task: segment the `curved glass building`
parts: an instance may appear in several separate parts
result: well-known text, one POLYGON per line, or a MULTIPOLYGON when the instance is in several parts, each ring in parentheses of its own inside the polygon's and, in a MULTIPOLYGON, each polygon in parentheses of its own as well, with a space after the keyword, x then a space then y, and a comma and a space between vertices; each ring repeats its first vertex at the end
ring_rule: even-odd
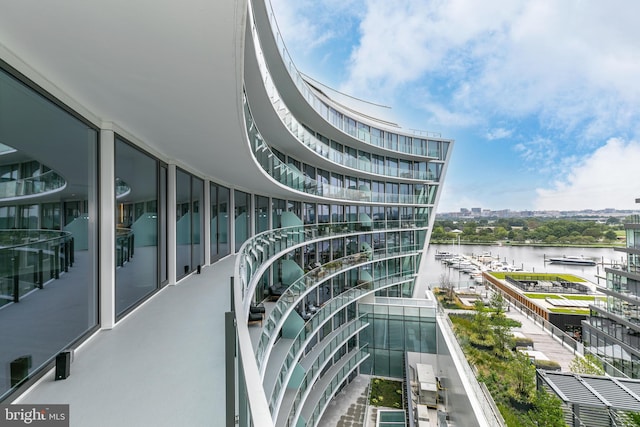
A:
MULTIPOLYGON (((152 311, 156 301, 167 301, 167 315, 184 308, 172 294, 208 276, 207 286, 221 290, 226 308, 208 310, 216 325, 207 345, 225 349, 226 377, 216 379, 216 388, 226 390, 226 417, 244 426, 317 426, 332 397, 362 372, 393 371, 397 353, 373 350, 372 318, 360 307, 382 297, 413 298, 453 142, 436 134, 404 130, 372 112, 376 106, 341 95, 300 73, 288 55, 269 3, 261 0, 133 3, 121 0, 100 3, 64 0, 56 2, 13 2, 0 13, 0 286, 0 365, 0 394, 4 402, 26 402, 35 391, 55 387, 62 404, 66 398, 59 383, 46 382, 57 355, 70 350, 79 369, 107 369, 110 361, 91 368, 86 351, 152 311), (225 270, 225 277, 206 274, 225 270)), ((133 342, 117 344, 118 354, 159 341, 172 329, 160 321, 133 342)), ((200 322, 195 304, 181 315, 194 325, 200 322)))

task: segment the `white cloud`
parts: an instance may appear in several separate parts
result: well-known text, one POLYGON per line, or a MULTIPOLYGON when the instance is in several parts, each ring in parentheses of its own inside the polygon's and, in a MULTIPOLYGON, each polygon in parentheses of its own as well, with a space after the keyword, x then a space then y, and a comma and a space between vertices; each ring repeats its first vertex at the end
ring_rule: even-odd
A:
POLYGON ((487 132, 486 137, 487 140, 494 140, 507 138, 513 135, 513 130, 501 128, 496 128, 487 132))
POLYGON ((447 92, 454 95, 440 101, 449 103, 449 109, 474 114, 483 109, 485 115, 498 114, 519 118, 531 114, 539 115, 543 126, 581 134, 583 141, 611 137, 610 122, 636 131, 640 114, 636 106, 640 98, 640 28, 633 19, 640 11, 640 2, 619 1, 617 6, 602 2, 539 0, 519 1, 431 0, 402 0, 394 2, 383 0, 369 0, 360 28, 361 37, 351 56, 349 79, 340 87, 344 91, 365 97, 398 92, 400 86, 415 84, 426 78, 433 84, 445 84, 447 92))
POLYGON ((638 179, 637 169, 640 164, 640 143, 636 141, 627 142, 618 138, 612 138, 603 146, 573 166, 567 168, 566 177, 558 179, 550 188, 536 188, 537 197, 534 208, 542 210, 551 209, 566 210, 616 208, 623 209, 638 209, 634 199, 640 197, 640 187, 637 183, 638 179))

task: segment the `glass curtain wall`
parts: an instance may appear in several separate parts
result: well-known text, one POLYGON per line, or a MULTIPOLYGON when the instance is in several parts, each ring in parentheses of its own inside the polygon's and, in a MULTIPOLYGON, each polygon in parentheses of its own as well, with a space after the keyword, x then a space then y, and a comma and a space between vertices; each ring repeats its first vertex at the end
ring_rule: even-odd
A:
POLYGON ((97 170, 98 134, 96 129, 28 86, 28 82, 17 79, 0 69, 0 325, 0 399, 4 398, 55 359, 56 353, 71 346, 98 325, 97 253, 97 170))
POLYGON ((250 233, 250 201, 251 195, 247 193, 237 190, 235 190, 235 211, 234 215, 235 221, 235 251, 238 252, 242 245, 247 239, 250 233))
POLYGON ((201 224, 200 207, 203 201, 204 181, 178 168, 176 168, 176 278, 181 279, 196 269, 198 265, 202 265, 204 260, 204 247, 201 243, 200 233, 203 228, 201 224))
POLYGON ((402 378, 403 374, 403 359, 406 351, 435 354, 437 350, 436 339, 436 324, 434 308, 420 307, 407 307, 378 304, 360 304, 358 307, 359 313, 365 321, 369 322, 369 326, 359 334, 361 344, 367 344, 372 356, 361 365, 361 372, 374 375, 402 378))
POLYGON ((211 263, 229 254, 230 253, 228 240, 229 236, 229 207, 230 189, 211 182, 210 187, 210 199, 211 207, 210 211, 211 237, 211 263))
POLYGON ((191 271, 204 264, 204 242, 202 242, 202 237, 203 228, 202 224, 204 219, 201 214, 204 200, 204 181, 192 175, 191 178, 191 207, 192 211, 191 230, 192 235, 191 260, 191 271))
MULTIPOLYGON (((166 188, 166 173, 164 175, 165 183, 161 186, 159 179, 160 174, 159 161, 116 137, 115 152, 115 169, 116 179, 119 184, 116 188, 116 245, 115 249, 116 267, 116 316, 120 316, 159 287, 159 260, 160 256, 159 243, 166 244, 165 238, 161 243, 159 238, 161 222, 159 218, 165 216, 166 209, 159 209, 159 187, 166 188)), ((166 247, 162 252, 166 255, 166 247)))
POLYGON ((269 198, 267 197, 256 195, 255 198, 255 230, 256 234, 269 230, 269 198))

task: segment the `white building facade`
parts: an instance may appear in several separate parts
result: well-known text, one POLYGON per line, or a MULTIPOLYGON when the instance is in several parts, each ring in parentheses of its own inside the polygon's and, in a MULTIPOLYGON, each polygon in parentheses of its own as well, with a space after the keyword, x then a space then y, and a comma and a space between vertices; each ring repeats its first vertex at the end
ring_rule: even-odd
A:
POLYGON ((269 4, 261 1, 132 4, 121 0, 100 4, 66 0, 59 2, 3 4, 0 25, 0 233, 0 320, 3 325, 0 394, 5 402, 11 402, 53 365, 59 351, 77 346, 100 331, 111 329, 148 299, 218 261, 234 256, 233 311, 227 316, 228 392, 238 397, 227 405, 241 425, 316 425, 334 394, 354 377, 370 354, 357 337, 368 326, 358 315, 358 301, 372 301, 374 296, 412 297, 453 143, 439 135, 404 131, 394 123, 372 117, 363 101, 350 101, 300 74, 286 52, 269 4))

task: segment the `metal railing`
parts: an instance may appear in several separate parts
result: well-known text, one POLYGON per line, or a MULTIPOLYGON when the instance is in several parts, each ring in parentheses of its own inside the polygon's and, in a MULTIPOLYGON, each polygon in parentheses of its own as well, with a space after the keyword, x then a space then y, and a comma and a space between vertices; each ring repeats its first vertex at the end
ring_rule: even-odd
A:
POLYGON ((61 191, 66 187, 67 183, 59 174, 52 170, 50 170, 39 175, 14 180, 0 181, 0 199, 23 198, 61 191))
POLYGON ((354 189, 336 186, 311 178, 296 168, 282 161, 273 153, 256 126, 245 95, 244 99, 245 123, 251 149, 257 162, 263 170, 277 182, 291 189, 308 194, 332 199, 365 202, 396 203, 431 206, 436 194, 422 189, 419 194, 392 194, 362 189, 354 189))
POLYGON ((493 290, 501 293, 503 298, 518 310, 525 316, 550 334, 552 338, 559 342, 565 347, 571 350, 575 354, 583 357, 588 354, 592 355, 602 366, 606 373, 613 376, 618 376, 627 378, 628 376, 595 353, 589 350, 582 344, 548 321, 546 320, 517 300, 501 290, 490 282, 484 281, 489 284, 493 290))
MULTIPOLYGON (((427 139, 415 138, 421 143, 409 144, 402 144, 398 142, 400 136, 420 136, 426 138, 441 139, 440 133, 410 129, 404 135, 399 132, 391 132, 370 126, 332 108, 325 102, 311 89, 302 75, 297 69, 287 49, 280 31, 270 2, 265 2, 266 13, 269 20, 275 43, 283 63, 295 85, 311 107, 328 122, 343 132, 365 143, 406 154, 423 155, 430 151, 429 156, 443 159, 448 150, 442 146, 437 154, 428 149, 427 139)), ((389 126, 398 126, 392 123, 388 123, 389 126)), ((249 13, 253 15, 251 8, 249 13)))
POLYGON ((74 264, 75 256, 74 240, 70 232, 33 229, 18 229, 14 230, 0 230, 0 307, 12 302, 17 303, 27 294, 36 289, 42 289, 47 280, 58 279, 62 271, 67 272, 70 266, 74 264))
POLYGON ((441 331, 449 337, 451 342, 450 350, 456 354, 460 362, 462 369, 461 375, 466 375, 472 388, 473 393, 477 398, 485 418, 490 425, 497 426, 506 427, 506 423, 503 418, 492 397, 487 388, 477 380, 477 372, 469 363, 453 331, 453 325, 447 314, 442 310, 438 310, 438 317, 441 321, 440 326, 441 331))
POLYGON ((266 321, 256 351, 256 356, 260 367, 264 361, 265 349, 272 346, 284 321, 294 308, 307 293, 338 274, 364 266, 380 260, 387 259, 401 258, 418 255, 420 248, 416 245, 409 245, 405 247, 387 247, 369 252, 361 252, 331 261, 307 273, 292 283, 279 298, 266 321))

